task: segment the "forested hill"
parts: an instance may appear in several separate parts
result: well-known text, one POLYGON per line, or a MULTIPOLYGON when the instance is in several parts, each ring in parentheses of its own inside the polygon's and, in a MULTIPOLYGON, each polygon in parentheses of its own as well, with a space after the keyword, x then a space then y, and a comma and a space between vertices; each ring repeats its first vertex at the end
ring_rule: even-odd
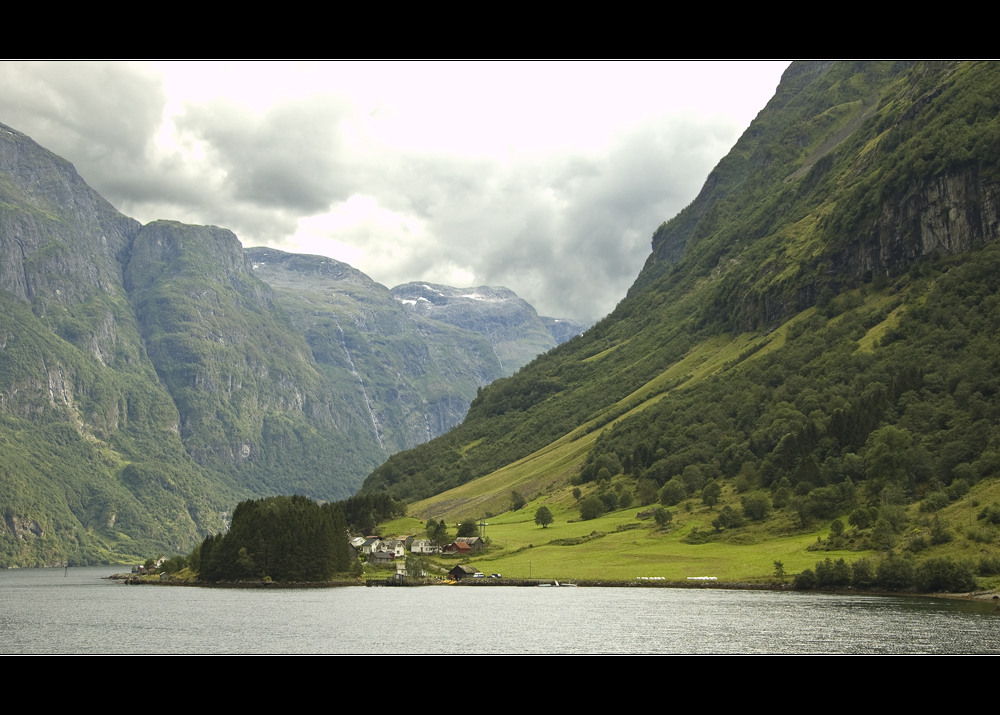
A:
POLYGON ((586 332, 480 392, 463 424, 437 440, 392 457, 366 480, 363 490, 380 490, 413 501, 466 485, 423 504, 417 515, 463 517, 504 510, 514 487, 527 494, 624 473, 637 493, 658 495, 668 483, 691 495, 709 479, 735 479, 739 490, 780 486, 798 497, 801 516, 830 514, 859 503, 900 504, 931 496, 945 504, 1000 469, 1000 251, 995 241, 1000 230, 1000 64, 878 62, 874 63, 795 63, 786 72, 773 98, 708 178, 696 201, 653 233, 651 256, 631 290, 611 315, 586 332))

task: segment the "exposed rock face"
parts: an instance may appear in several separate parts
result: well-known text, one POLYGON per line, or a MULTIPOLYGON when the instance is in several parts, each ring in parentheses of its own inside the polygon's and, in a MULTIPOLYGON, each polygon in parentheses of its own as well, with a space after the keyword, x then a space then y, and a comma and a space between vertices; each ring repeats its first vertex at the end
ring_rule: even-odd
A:
POLYGON ((19 518, 8 514, 5 520, 4 525, 10 535, 23 541, 35 538, 43 537, 45 534, 39 523, 35 520, 19 518))
POLYGON ((192 470, 177 433, 178 413, 149 360, 123 279, 141 224, 122 215, 83 182, 71 165, 14 130, 0 126, 0 415, 0 438, 4 455, 0 469, 0 497, 8 534, 0 536, 0 563, 26 565, 90 562, 126 533, 134 548, 190 547, 198 531, 224 527, 218 512, 234 495, 211 474, 192 470), (150 477, 133 483, 122 477, 130 468, 150 477), (25 541, 22 537, 44 533, 46 538, 25 541))
POLYGON ((304 336, 296 330, 287 314, 275 301, 274 290, 253 275, 252 265, 235 235, 224 229, 158 221, 144 227, 136 239, 126 277, 148 354, 180 411, 180 433, 190 455, 201 465, 231 472, 239 483, 256 484, 255 489, 289 490, 296 481, 298 491, 318 495, 350 492, 356 473, 379 461, 378 452, 360 414, 340 398, 318 370, 304 336), (361 453, 355 463, 342 461, 348 450, 334 449, 361 440, 361 453), (288 459, 297 463, 297 476, 289 473, 288 459), (285 424, 287 430, 274 431, 278 424, 285 424))
POLYGON ((699 274, 712 279, 733 275, 732 294, 736 296, 737 330, 747 330, 773 323, 818 301, 824 288, 829 291, 904 269, 923 256, 963 253, 1000 236, 1000 191, 991 139, 984 138, 983 122, 995 116, 989 63, 915 62, 850 63, 808 62, 789 66, 774 97, 709 177, 693 203, 653 233, 651 254, 630 295, 652 283, 682 259, 701 253, 691 264, 699 274), (793 230, 801 246, 809 245, 790 270, 779 235, 770 232, 794 214, 800 221, 793 230), (962 107, 956 126, 943 129, 930 107, 945 107, 954 102, 962 107), (767 186, 781 186, 781 196, 764 197, 767 186), (729 220, 739 213, 745 222, 738 230, 729 220), (810 200, 823 207, 807 218, 810 200), (752 218, 743 209, 756 205, 759 214, 752 218), (756 266, 754 276, 745 272, 750 265, 756 266), (850 156, 849 170, 842 164, 850 156))
POLYGON ((892 197, 882 203, 877 220, 869 233, 861 236, 836 255, 836 264, 846 275, 856 276, 875 271, 885 272, 897 266, 906 265, 922 256, 930 254, 957 254, 1000 237, 1000 186, 994 183, 982 183, 977 166, 960 173, 937 176, 915 183, 902 195, 892 197))
POLYGON ((121 288, 122 264, 140 227, 138 222, 122 215, 80 178, 71 164, 40 147, 20 132, 0 124, 0 173, 6 180, 2 190, 5 202, 0 211, 0 287, 25 301, 73 303, 85 301, 94 289, 114 296, 121 288))

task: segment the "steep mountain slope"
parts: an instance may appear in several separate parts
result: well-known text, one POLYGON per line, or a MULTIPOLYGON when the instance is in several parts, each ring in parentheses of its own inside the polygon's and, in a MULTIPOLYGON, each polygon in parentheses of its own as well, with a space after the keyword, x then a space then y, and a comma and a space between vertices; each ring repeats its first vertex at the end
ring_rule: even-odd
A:
POLYGON ((134 242, 125 279, 139 321, 146 351, 180 412, 180 434, 189 454, 201 465, 232 476, 234 481, 253 493, 297 493, 323 498, 347 498, 356 484, 357 474, 380 463, 384 452, 375 441, 368 416, 344 399, 317 367, 308 343, 276 300, 271 288, 254 276, 251 263, 235 235, 226 230, 160 221, 144 226, 134 242))
POLYGON ((694 494, 711 478, 734 478, 740 489, 783 488, 795 493, 802 521, 862 505, 903 503, 939 493, 946 503, 977 480, 995 477, 1000 469, 1000 393, 995 333, 1000 322, 996 251, 1000 145, 1000 67, 992 63, 884 63, 796 63, 788 69, 774 97, 710 176, 695 202, 654 233, 651 257, 624 301, 594 328, 533 361, 526 369, 483 390, 462 425, 438 440, 393 457, 366 480, 364 490, 382 490, 412 500, 441 495, 417 506, 417 515, 461 518, 505 510, 512 487, 538 491, 625 475, 633 491, 655 494, 671 482, 694 494))
POLYGON ((178 433, 179 416, 172 399, 160 383, 148 357, 124 285, 124 270, 140 224, 118 213, 83 182, 70 165, 15 131, 0 125, 0 437, 4 459, 0 460, 0 503, 5 521, 0 526, 0 562, 24 565, 105 559, 159 547, 188 548, 200 532, 223 527, 221 514, 239 491, 221 476, 199 470, 185 452, 178 433))

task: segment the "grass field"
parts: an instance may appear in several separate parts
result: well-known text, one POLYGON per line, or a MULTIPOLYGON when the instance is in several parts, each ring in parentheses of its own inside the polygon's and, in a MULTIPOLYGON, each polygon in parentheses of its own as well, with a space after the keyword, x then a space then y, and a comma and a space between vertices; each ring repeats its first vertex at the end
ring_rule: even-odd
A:
MULTIPOLYGON (((487 551, 477 555, 431 557, 430 573, 443 574, 459 563, 472 565, 485 574, 499 573, 508 578, 613 581, 630 581, 658 576, 668 581, 682 581, 690 577, 714 576, 721 582, 776 583, 774 561, 781 561, 788 579, 828 557, 851 562, 864 557, 882 557, 874 551, 809 550, 830 536, 830 520, 814 521, 815 529, 804 533, 799 527, 797 514, 790 508, 773 511, 767 520, 717 534, 711 523, 726 504, 737 508, 741 498, 730 483, 725 485, 719 504, 710 510, 695 496, 670 509, 674 520, 661 530, 651 518, 638 519, 638 512, 659 506, 633 507, 585 521, 580 518, 579 504, 569 485, 536 496, 521 509, 488 518, 484 533, 491 543, 487 551), (546 528, 534 524, 535 511, 544 504, 556 520, 546 528), (710 537, 706 543, 688 543, 684 540, 696 529, 710 537)), ((1000 481, 988 480, 975 485, 968 495, 936 513, 954 537, 947 543, 927 548, 914 556, 918 559, 949 557, 975 566, 980 558, 1000 555, 995 545, 995 530, 975 518, 983 505, 1000 503, 1000 481)), ((919 504, 908 507, 908 529, 897 537, 900 544, 928 531, 932 515, 919 512, 919 504)), ((382 530, 385 535, 423 535, 426 522, 414 516, 385 523, 382 530)), ((1000 575, 979 577, 979 588, 1000 588, 1000 575)), ((583 488, 582 498, 597 488, 592 485, 583 488)), ((453 535, 458 523, 448 521, 449 530, 453 535)))
MULTIPOLYGON (((446 556, 432 560, 446 571, 458 563, 470 563, 485 573, 500 573, 507 577, 630 581, 642 577, 660 577, 674 581, 696 576, 714 576, 723 581, 774 581, 774 561, 781 561, 787 574, 795 574, 828 556, 850 561, 867 556, 872 552, 807 551, 807 547, 828 535, 829 523, 807 534, 795 529, 794 514, 777 513, 765 522, 718 535, 706 543, 693 544, 682 541, 693 529, 716 534, 711 524, 724 503, 739 504, 735 494, 730 493, 712 510, 692 498, 670 510, 675 515, 670 526, 660 530, 652 518, 637 520, 637 512, 656 507, 634 507, 587 521, 580 520, 579 505, 568 487, 534 499, 519 511, 507 512, 486 520, 485 534, 492 544, 485 554, 470 557, 446 556), (546 528, 534 524, 534 512, 542 505, 548 506, 556 521, 546 528)), ((415 517, 384 524, 384 534, 421 533, 425 524, 415 517)))

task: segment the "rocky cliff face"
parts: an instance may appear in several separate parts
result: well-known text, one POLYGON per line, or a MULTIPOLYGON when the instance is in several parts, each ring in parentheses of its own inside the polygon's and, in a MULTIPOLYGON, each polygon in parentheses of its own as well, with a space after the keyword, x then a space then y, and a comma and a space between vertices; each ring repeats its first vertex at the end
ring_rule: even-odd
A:
POLYGON ((0 123, 0 173, 4 178, 3 193, 5 201, 0 210, 0 287, 27 302, 37 300, 41 305, 53 300, 68 305, 85 301, 95 289, 114 296, 120 289, 123 263, 140 228, 140 223, 119 213, 79 177, 71 164, 38 146, 26 136, 0 123))
POLYGON ((924 256, 962 253, 1000 237, 1000 185, 983 181, 978 167, 972 166, 951 174, 930 177, 916 182, 881 202, 876 218, 868 230, 835 254, 833 264, 847 276, 860 276, 874 272, 887 273, 898 267, 906 266, 924 256))
POLYGON ((180 412, 180 433, 188 452, 198 464, 226 472, 255 491, 296 491, 317 496, 349 495, 358 473, 381 461, 372 432, 350 401, 343 399, 318 369, 306 340, 277 301, 273 289, 253 275, 252 265, 235 236, 227 230, 159 221, 144 227, 135 241, 126 277, 148 354, 180 412))
POLYGON ((120 558, 119 540, 124 534, 135 549, 187 548, 199 532, 224 526, 220 514, 235 492, 218 475, 196 469, 186 455, 178 434, 179 414, 149 360, 123 278, 141 225, 120 214, 82 181, 72 166, 10 128, 0 127, 0 437, 4 456, 0 470, 0 502, 6 514, 0 532, 0 563, 30 565, 120 558))
POLYGON ((996 113, 996 81, 991 63, 934 63, 888 62, 862 64, 819 62, 790 65, 773 99, 710 175, 694 203, 654 232, 651 255, 630 296, 651 284, 685 257, 694 274, 729 284, 732 326, 741 331, 776 322, 845 287, 904 270, 920 259, 963 252, 997 238, 1000 179, 996 171, 997 150, 984 128, 996 113))

